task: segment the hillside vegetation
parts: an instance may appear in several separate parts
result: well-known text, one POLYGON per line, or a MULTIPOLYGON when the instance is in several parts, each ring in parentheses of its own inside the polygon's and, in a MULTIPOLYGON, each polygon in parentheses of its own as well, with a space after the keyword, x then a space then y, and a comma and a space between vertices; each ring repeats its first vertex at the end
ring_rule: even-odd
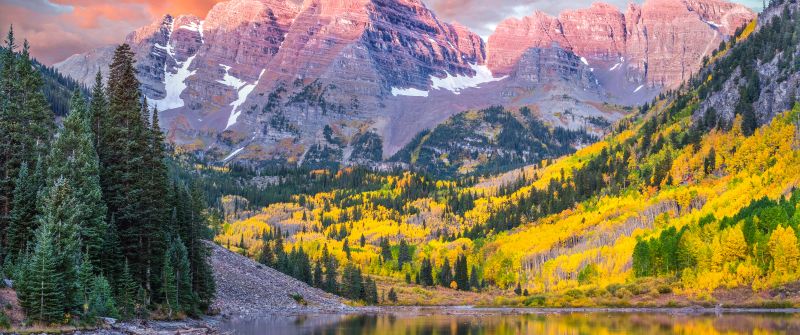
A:
POLYGON ((797 42, 800 29, 796 4, 775 2, 768 12, 771 22, 752 23, 738 32, 736 38, 721 45, 707 65, 681 89, 665 93, 614 126, 614 132, 602 140, 558 160, 548 160, 498 176, 483 179, 439 180, 415 173, 367 173, 351 170, 313 172, 338 181, 356 173, 369 182, 367 187, 336 187, 312 193, 294 195, 218 227, 217 242, 329 291, 342 292, 351 281, 337 273, 355 268, 378 279, 383 303, 422 301, 433 304, 439 302, 432 286, 461 290, 503 292, 490 304, 522 304, 531 306, 664 305, 719 302, 742 305, 787 306, 800 302, 797 283, 800 278, 800 226, 800 190, 800 106, 789 103, 783 112, 771 114, 757 110, 764 88, 786 79, 764 76, 758 71, 766 64, 778 64, 775 70, 790 78, 799 70, 797 42), (733 114, 717 113, 707 103, 726 93, 730 82, 739 87, 733 114), (402 292, 427 298, 398 297, 393 287, 403 281, 420 289, 402 292))

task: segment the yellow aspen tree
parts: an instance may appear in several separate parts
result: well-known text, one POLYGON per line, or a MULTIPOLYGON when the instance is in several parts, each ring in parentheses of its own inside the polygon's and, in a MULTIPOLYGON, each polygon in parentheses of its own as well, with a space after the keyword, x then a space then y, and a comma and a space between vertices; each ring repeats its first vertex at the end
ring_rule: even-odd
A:
POLYGON ((777 275, 786 275, 794 273, 800 261, 800 252, 796 235, 792 227, 784 228, 780 225, 772 234, 769 241, 769 249, 773 258, 774 270, 777 275))
POLYGON ((725 263, 736 260, 744 259, 747 252, 747 244, 743 234, 742 229, 738 226, 726 229, 722 232, 721 243, 721 247, 719 252, 723 263, 725 263))

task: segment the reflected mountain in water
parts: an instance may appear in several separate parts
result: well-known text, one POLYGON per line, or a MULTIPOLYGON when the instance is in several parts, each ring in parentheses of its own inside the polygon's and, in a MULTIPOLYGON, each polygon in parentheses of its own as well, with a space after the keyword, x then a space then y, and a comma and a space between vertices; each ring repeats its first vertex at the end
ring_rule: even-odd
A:
POLYGON ((706 314, 700 315, 659 313, 547 313, 531 314, 477 313, 455 313, 443 312, 424 315, 396 314, 332 315, 298 316, 289 317, 279 316, 249 320, 235 320, 222 325, 222 330, 236 334, 248 335, 261 334, 282 335, 305 334, 401 334, 405 335, 444 334, 478 335, 483 334, 536 334, 551 335, 574 334, 632 334, 660 335, 675 334, 800 334, 800 318, 793 314, 770 313, 766 314, 726 314, 722 315, 706 314))

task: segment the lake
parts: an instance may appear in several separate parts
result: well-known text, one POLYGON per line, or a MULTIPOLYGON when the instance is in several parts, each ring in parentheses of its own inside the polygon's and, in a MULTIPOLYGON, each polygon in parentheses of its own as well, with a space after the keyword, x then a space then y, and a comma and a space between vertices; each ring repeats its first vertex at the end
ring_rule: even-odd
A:
POLYGON ((743 334, 800 334, 800 314, 782 313, 720 313, 696 314, 661 312, 555 312, 508 310, 419 310, 347 315, 323 315, 277 316, 246 320, 230 320, 221 325, 221 330, 237 334, 249 335, 254 334, 286 335, 303 334, 399 334, 406 335, 425 334, 462 334, 466 335, 487 334, 537 334, 560 335, 604 334, 608 335, 621 334, 665 335, 670 334, 724 334, 728 335, 743 334))

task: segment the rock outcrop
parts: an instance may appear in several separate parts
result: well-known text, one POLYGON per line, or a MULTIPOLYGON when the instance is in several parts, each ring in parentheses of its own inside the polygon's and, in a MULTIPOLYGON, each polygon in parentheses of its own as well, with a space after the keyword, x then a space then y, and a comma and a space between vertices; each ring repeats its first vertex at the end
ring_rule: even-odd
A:
POLYGON ((744 6, 719 0, 649 0, 642 4, 629 4, 625 13, 608 4, 595 3, 590 8, 566 11, 555 18, 539 11, 522 19, 511 18, 500 23, 494 34, 489 37, 487 49, 488 66, 497 76, 509 73, 527 49, 546 47, 556 44, 584 58, 592 67, 626 72, 625 78, 629 81, 657 87, 676 87, 701 67, 703 57, 708 55, 740 27, 755 18, 755 14, 744 6))

